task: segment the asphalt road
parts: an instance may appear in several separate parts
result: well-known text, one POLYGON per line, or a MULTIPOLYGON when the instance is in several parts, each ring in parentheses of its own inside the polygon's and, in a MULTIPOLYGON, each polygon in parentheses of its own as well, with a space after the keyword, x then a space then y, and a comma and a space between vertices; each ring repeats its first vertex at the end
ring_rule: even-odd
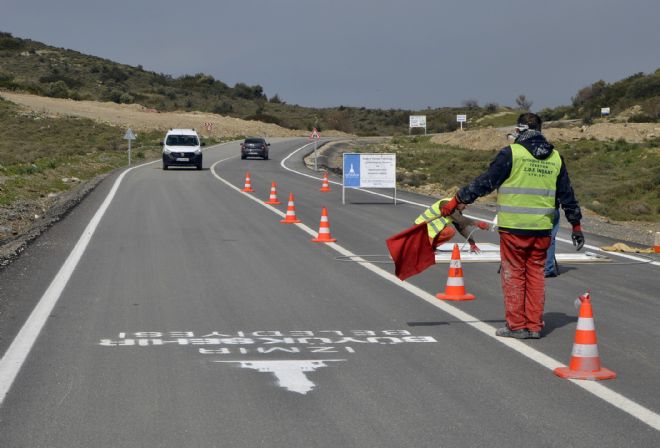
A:
MULTIPOLYGON (((525 342, 494 338, 494 329, 503 325, 503 308, 496 264, 464 264, 465 282, 476 301, 447 304, 431 297, 444 289, 448 266, 439 264, 404 283, 394 279, 383 240, 409 226, 421 207, 358 191, 349 191, 347 205, 341 205, 341 188, 333 183, 331 193, 320 193, 321 176, 306 169, 301 162, 303 139, 272 141, 269 161, 239 159, 237 142, 206 149, 203 171, 176 169, 162 171, 156 162, 110 177, 73 212, 30 246, 22 257, 0 272, 0 294, 8 304, 2 311, 0 386, 7 392, 0 408, 0 447, 308 447, 599 446, 660 446, 659 266, 620 257, 610 264, 564 266, 561 276, 548 280, 544 338, 525 342), (619 377, 603 383, 567 381, 552 374, 553 362, 568 363, 576 327, 575 297, 591 288, 602 363, 619 377), (324 205, 328 208, 333 244, 312 243, 324 205), (49 287, 52 308, 38 308, 46 325, 25 330, 24 323, 49 287), (303 225, 280 225, 290 191, 295 194, 296 213, 303 225), (83 231, 116 184, 116 191, 93 234, 83 231), (89 242, 74 266, 64 264, 82 234, 89 242), (281 205, 266 207, 272 180, 277 182, 281 205), (240 193, 248 169, 255 193, 240 193), (22 327, 21 338, 36 338, 33 345, 12 341, 22 327), (14 378, 9 373, 17 363, 22 363, 14 378), (356 263, 354 254, 374 263, 356 263)), ((429 204, 433 199, 399 192, 400 199, 429 204)), ((496 234, 480 231, 476 240, 497 242, 496 234)), ((470 214, 492 219, 492 212, 474 207, 470 214)), ((588 244, 599 244, 599 238, 587 234, 588 244)), ((560 241, 559 252, 574 250, 560 241)))

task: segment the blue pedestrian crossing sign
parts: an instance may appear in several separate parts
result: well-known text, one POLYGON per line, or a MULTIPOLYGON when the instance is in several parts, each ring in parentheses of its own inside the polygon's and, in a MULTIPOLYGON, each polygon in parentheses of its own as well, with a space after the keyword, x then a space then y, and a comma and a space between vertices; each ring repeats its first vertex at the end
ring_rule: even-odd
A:
POLYGON ((361 185, 360 154, 344 154, 343 163, 344 182, 344 186, 347 187, 359 188, 361 185))

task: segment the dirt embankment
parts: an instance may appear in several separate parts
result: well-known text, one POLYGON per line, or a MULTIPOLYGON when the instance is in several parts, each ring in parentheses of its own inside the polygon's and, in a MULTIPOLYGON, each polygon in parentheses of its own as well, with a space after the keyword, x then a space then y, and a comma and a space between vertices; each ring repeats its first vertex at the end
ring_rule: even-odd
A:
MULTIPOLYGON (((645 140, 660 136, 660 125, 655 123, 598 123, 590 126, 572 127, 565 128, 551 127, 543 130, 544 135, 552 142, 569 142, 584 139, 594 139, 602 141, 613 141, 621 139, 633 143, 639 143, 645 140)), ((494 150, 499 149, 511 143, 507 136, 510 131, 504 128, 487 128, 473 130, 457 131, 433 136, 431 140, 434 143, 450 145, 469 149, 488 150, 494 150)))
MULTIPOLYGON (((159 112, 154 109, 149 109, 137 104, 118 104, 110 102, 78 101, 46 97, 3 91, 0 96, 23 107, 28 110, 52 116, 71 116, 87 118, 99 122, 126 129, 130 127, 134 131, 159 129, 164 130, 171 128, 195 128, 204 136, 223 138, 247 135, 270 137, 289 137, 308 136, 309 132, 304 130, 293 130, 281 127, 274 124, 245 120, 204 112, 159 112), (212 124, 210 130, 204 126, 206 122, 212 124)), ((339 132, 324 132, 324 136, 347 135, 339 132)))

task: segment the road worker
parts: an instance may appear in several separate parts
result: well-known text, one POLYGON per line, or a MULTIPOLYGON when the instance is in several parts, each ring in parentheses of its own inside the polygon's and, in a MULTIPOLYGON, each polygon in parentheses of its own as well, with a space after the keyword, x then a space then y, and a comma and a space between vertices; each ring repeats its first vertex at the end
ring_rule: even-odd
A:
POLYGON ((415 220, 415 224, 420 224, 426 221, 428 231, 429 239, 434 249, 443 244, 451 240, 455 235, 457 230, 466 238, 470 245, 470 252, 479 253, 480 251, 471 235, 468 231, 470 226, 476 226, 484 230, 488 230, 489 226, 486 222, 474 220, 466 217, 461 213, 467 205, 459 203, 452 214, 448 216, 441 216, 441 209, 443 205, 452 200, 452 198, 444 198, 436 202, 428 208, 415 220))
POLYGON ((585 241, 580 224, 582 214, 572 188, 564 160, 542 134, 540 117, 532 113, 524 113, 518 117, 514 143, 500 150, 491 163, 487 171, 459 190, 455 197, 441 206, 441 215, 450 217, 461 204, 470 204, 478 197, 484 196, 498 188, 497 216, 500 238, 501 268, 500 273, 505 305, 506 326, 496 330, 496 336, 522 339, 539 339, 544 323, 543 318, 545 281, 544 270, 557 203, 563 208, 566 218, 572 225, 572 240, 578 251, 583 247, 585 241))

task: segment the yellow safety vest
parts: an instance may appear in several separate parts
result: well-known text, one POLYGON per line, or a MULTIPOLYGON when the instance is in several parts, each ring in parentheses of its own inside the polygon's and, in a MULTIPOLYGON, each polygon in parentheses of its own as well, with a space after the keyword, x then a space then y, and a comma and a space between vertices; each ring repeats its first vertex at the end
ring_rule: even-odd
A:
POLYGON ((497 198, 497 217, 499 227, 504 228, 532 230, 552 230, 556 199, 556 185, 562 163, 559 153, 555 149, 549 157, 543 160, 536 159, 525 147, 519 144, 511 144, 512 164, 511 173, 507 180, 499 187, 497 198))
POLYGON ((448 225, 453 222, 452 221, 451 217, 441 217, 441 207, 453 198, 443 198, 435 203, 421 214, 418 217, 415 221, 416 225, 434 218, 439 217, 439 218, 427 223, 428 234, 432 239, 443 230, 448 225))

